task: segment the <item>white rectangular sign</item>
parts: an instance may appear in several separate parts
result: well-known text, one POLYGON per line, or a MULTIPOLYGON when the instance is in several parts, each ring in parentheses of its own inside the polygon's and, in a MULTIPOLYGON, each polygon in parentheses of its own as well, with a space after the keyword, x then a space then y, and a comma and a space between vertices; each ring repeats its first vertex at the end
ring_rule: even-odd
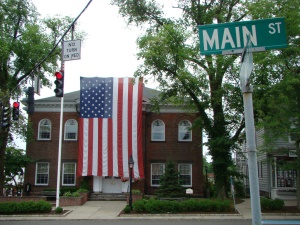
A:
POLYGON ((73 40, 71 41, 65 41, 63 44, 63 61, 77 60, 81 58, 81 40, 73 40))

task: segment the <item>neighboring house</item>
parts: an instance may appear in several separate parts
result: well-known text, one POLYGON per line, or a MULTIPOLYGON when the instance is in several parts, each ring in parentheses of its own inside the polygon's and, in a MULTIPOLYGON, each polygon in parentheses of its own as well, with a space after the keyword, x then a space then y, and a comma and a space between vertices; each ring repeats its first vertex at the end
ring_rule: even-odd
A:
MULTIPOLYGON (((266 146, 264 139, 265 129, 261 129, 256 131, 257 163, 259 184, 259 188, 261 196, 265 196, 269 197, 273 199, 277 198, 287 200, 292 199, 296 199, 296 192, 297 186, 296 182, 297 178, 297 171, 295 168, 295 163, 297 159, 295 141, 289 137, 287 141, 283 138, 277 139, 272 145, 266 146)), ((243 141, 242 146, 243 152, 245 153, 243 157, 236 161, 238 166, 242 172, 248 176, 247 154, 246 143, 247 142, 243 141)), ((244 185, 248 187, 249 180, 246 178, 244 181, 244 185)))
MULTIPOLYGON (((190 130, 198 115, 185 112, 182 108, 171 105, 161 105, 159 113, 151 111, 151 106, 150 99, 159 93, 155 90, 144 87, 143 96, 143 124, 142 126, 144 167, 145 179, 139 180, 139 186, 145 194, 154 194, 159 185, 159 181, 160 177, 164 172, 165 165, 168 159, 173 159, 185 187, 193 189, 193 193, 202 196, 205 183, 203 176, 202 133, 201 129, 195 130, 190 130)), ((55 97, 43 98, 35 101, 35 113, 29 116, 29 120, 32 125, 33 131, 33 141, 27 143, 27 154, 37 161, 26 167, 25 182, 32 185, 32 193, 38 194, 43 190, 50 188, 56 188, 57 180, 59 137, 61 99, 55 97)), ((91 177, 79 177, 76 173, 76 168, 78 164, 78 149, 79 91, 64 94, 63 130, 61 164, 61 187, 79 187, 83 182, 87 182, 92 188, 94 192, 111 193, 120 193, 128 191, 128 180, 121 177, 91 177)))

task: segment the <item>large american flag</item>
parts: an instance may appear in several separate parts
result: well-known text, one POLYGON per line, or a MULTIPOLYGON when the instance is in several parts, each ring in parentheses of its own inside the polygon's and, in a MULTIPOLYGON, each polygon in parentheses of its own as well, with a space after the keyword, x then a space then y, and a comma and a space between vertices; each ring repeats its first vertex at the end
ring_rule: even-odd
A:
POLYGON ((110 176, 129 177, 128 161, 131 155, 134 161, 134 166, 133 173, 135 178, 144 178, 144 174, 142 150, 142 105, 143 83, 137 78, 117 78, 113 77, 107 78, 94 77, 90 78, 84 77, 80 77, 80 109, 79 132, 78 174, 80 176, 110 176))

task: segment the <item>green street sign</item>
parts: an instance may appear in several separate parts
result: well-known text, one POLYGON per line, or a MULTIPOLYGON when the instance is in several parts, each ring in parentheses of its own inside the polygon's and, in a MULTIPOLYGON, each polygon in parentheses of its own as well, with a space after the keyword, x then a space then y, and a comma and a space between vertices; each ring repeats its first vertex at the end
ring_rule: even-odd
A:
POLYGON ((253 53, 254 51, 264 51, 270 49, 284 48, 287 47, 286 36, 286 29, 284 21, 284 18, 272 18, 270 19, 256 20, 230 23, 216 24, 207 25, 199 26, 200 52, 201 55, 219 54, 238 54, 242 53, 243 49, 247 43, 247 36, 249 35, 253 53))

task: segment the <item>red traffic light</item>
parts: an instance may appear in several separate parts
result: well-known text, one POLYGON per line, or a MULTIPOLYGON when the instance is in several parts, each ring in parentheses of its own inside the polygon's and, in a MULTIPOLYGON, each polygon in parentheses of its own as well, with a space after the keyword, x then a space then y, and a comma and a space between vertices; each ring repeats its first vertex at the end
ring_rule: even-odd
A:
POLYGON ((19 108, 20 103, 18 102, 14 102, 13 105, 14 108, 19 108))
POLYGON ((60 71, 56 72, 55 71, 55 75, 56 79, 60 80, 63 79, 63 73, 60 71))

